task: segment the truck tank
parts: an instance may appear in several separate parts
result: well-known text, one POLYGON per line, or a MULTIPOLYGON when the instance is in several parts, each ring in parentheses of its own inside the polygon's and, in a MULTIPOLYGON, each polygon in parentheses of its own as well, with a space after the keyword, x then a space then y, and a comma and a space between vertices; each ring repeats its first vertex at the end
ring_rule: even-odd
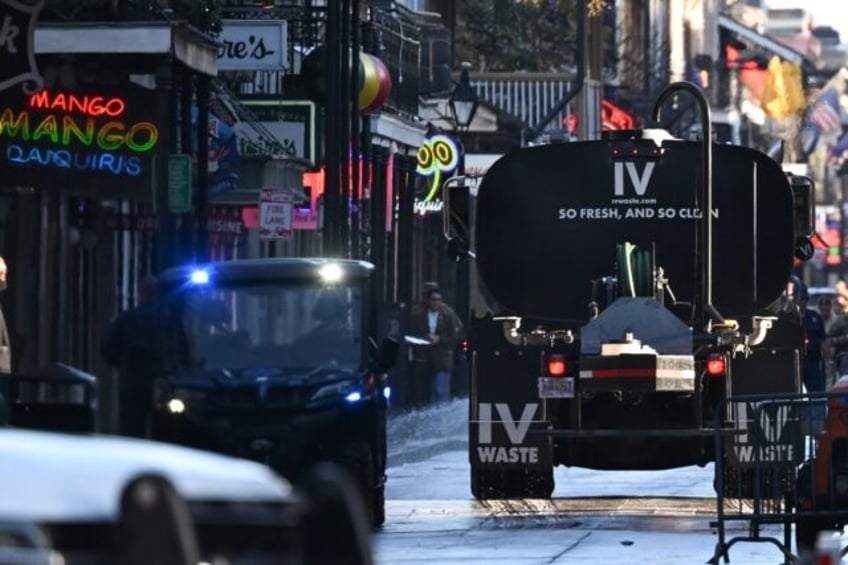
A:
MULTIPOLYGON (((662 129, 607 133, 604 139, 522 148, 496 161, 479 184, 471 225, 469 257, 474 257, 473 311, 469 319, 469 358, 471 365, 469 452, 472 494, 477 498, 548 497, 553 490, 553 468, 559 465, 604 469, 660 469, 712 462, 714 455, 714 429, 732 423, 733 416, 721 412, 721 400, 731 395, 796 392, 799 388, 804 339, 799 317, 781 302, 796 259, 810 258, 812 181, 785 173, 769 155, 745 147, 676 139, 662 129)), ((694 86, 675 83, 662 96, 679 88, 697 95, 702 105, 702 122, 710 123, 706 99, 694 86)))
MULTIPOLYGON (((482 181, 477 201, 476 246, 477 266, 489 292, 502 306, 520 316, 585 321, 592 282, 609 275, 617 261, 618 245, 628 241, 640 249, 653 250, 655 265, 662 268, 677 303, 686 304, 698 300, 700 263, 699 229, 701 213, 701 143, 667 138, 652 146, 601 141, 531 147, 506 155, 494 164, 482 181)), ((779 298, 792 269, 794 252, 793 197, 787 177, 774 161, 758 151, 736 146, 713 145, 713 303, 724 316, 738 319, 758 313, 779 298)))

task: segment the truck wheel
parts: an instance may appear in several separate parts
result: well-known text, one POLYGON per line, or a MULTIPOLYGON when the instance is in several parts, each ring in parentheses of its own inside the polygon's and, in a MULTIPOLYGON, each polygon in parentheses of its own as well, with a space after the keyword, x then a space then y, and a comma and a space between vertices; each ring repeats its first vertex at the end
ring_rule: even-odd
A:
POLYGON ((373 526, 380 526, 383 522, 377 523, 381 513, 384 520, 384 508, 376 509, 377 501, 384 504, 384 500, 378 501, 375 485, 376 484, 372 454, 370 446, 365 440, 353 440, 343 444, 339 450, 337 460, 349 473, 358 487, 368 517, 373 526))

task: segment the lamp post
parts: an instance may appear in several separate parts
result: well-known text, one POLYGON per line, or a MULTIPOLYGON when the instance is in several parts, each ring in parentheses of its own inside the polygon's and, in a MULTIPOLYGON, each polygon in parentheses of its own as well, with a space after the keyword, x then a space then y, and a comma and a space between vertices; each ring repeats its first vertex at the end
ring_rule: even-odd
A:
POLYGON ((456 171, 457 176, 463 176, 465 172, 465 150, 463 141, 459 134, 463 132, 467 133, 475 115, 479 101, 477 94, 470 82, 470 74, 471 62, 461 62, 461 71, 459 83, 454 88, 448 100, 451 116, 460 150, 459 160, 456 171))
MULTIPOLYGON (((471 64, 463 61, 460 66, 461 70, 459 82, 452 91, 448 101, 450 111, 457 136, 460 153, 456 174, 462 178, 465 174, 465 148, 461 134, 468 132, 478 106, 479 100, 476 92, 470 83, 470 74, 471 64)), ((470 317, 470 268, 469 261, 456 260, 456 284, 455 307, 466 326, 470 317)), ((459 366, 455 368, 454 381, 459 380, 459 392, 468 394, 467 383, 469 382, 468 365, 460 361, 459 366)), ((463 181, 463 190, 469 190, 468 185, 463 181)), ((443 197, 446 201, 450 196, 444 193, 443 197)), ((470 205, 470 194, 468 200, 470 205)))
POLYGON ((478 97, 470 82, 470 72, 471 64, 468 62, 462 62, 461 67, 460 81, 453 90, 448 101, 453 123, 458 131, 468 131, 478 105, 478 97))

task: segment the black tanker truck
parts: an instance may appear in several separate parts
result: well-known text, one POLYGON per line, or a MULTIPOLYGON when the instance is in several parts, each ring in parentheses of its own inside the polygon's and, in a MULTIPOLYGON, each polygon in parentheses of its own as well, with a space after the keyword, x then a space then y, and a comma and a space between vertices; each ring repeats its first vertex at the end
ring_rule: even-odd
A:
MULTIPOLYGON (((446 197, 445 226, 450 252, 470 258, 471 304, 468 328, 471 375, 469 449, 472 494, 477 498, 549 497, 554 490, 553 469, 558 465, 603 469, 659 469, 710 463, 714 456, 714 427, 732 425, 733 414, 719 413, 722 400, 730 395, 799 392, 804 340, 798 317, 781 315, 781 306, 795 261, 811 257, 813 185, 809 179, 785 174, 774 158, 750 148, 678 139, 661 129, 607 132, 602 139, 522 148, 500 158, 483 177, 462 228, 457 195, 446 197)), ((655 122, 670 97, 691 94, 700 107, 705 139, 711 139, 709 106, 699 88, 689 83, 673 83, 661 93, 654 108, 655 122)), ((745 450, 734 452, 744 465, 745 450)), ((762 456, 782 457, 780 450, 762 456)))

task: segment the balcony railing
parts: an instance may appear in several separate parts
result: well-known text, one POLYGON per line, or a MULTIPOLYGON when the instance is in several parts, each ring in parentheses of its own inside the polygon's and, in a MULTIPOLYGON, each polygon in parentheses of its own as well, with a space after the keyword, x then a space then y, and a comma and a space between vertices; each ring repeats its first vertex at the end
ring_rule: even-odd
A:
MULTIPOLYGON (((577 86, 573 84, 574 74, 568 73, 471 73, 471 83, 481 100, 518 119, 529 129, 535 129, 549 112, 577 86)), ((563 120, 571 109, 567 106, 555 116, 546 129, 553 127, 561 127, 563 120)))

